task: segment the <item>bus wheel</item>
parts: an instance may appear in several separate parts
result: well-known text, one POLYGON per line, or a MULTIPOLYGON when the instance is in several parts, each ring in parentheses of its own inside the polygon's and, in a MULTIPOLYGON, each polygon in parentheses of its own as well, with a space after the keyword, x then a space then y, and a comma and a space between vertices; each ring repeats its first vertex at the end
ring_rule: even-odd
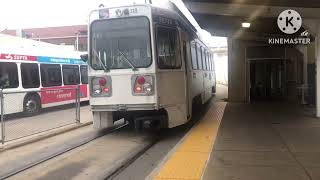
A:
POLYGON ((38 114, 40 111, 40 102, 39 98, 38 98, 35 96, 27 96, 24 101, 24 113, 28 116, 30 116, 38 114))

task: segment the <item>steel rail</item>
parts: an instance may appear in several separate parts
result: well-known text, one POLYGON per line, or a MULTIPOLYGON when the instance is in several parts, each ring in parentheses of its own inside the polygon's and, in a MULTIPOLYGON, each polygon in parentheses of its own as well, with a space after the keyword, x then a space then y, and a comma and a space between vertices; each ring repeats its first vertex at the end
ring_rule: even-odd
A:
POLYGON ((121 125, 114 128, 105 130, 105 132, 104 132, 100 134, 100 133, 84 141, 80 142, 77 144, 62 150, 44 158, 37 161, 31 163, 23 167, 4 174, 5 175, 0 175, 0 179, 6 179, 15 175, 31 168, 45 162, 70 151, 87 144, 99 138, 107 135, 117 131, 129 125, 128 124, 128 123, 121 125))

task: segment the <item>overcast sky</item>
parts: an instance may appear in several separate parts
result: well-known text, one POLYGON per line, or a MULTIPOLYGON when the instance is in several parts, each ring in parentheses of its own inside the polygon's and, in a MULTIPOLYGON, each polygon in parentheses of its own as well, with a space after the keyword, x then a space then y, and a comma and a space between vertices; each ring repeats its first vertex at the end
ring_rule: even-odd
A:
MULTIPOLYGON (((126 4, 129 2, 144 3, 146 0, 0 0, 0 31, 7 28, 8 29, 30 28, 41 27, 46 27, 59 26, 72 25, 87 24, 88 15, 91 10, 95 9, 102 3, 106 6, 116 6, 126 4)), ((167 0, 153 0, 153 3, 159 5, 167 0)), ((172 0, 178 3, 181 7, 185 8, 181 2, 181 0, 172 0)), ((197 24, 191 16, 190 18, 193 24, 197 26, 197 24)), ((224 42, 219 40, 218 40, 218 45, 224 42)))
POLYGON ((1 9, 0 14, 0 28, 9 28, 9 29, 38 27, 57 26, 66 25, 85 24, 87 18, 90 11, 98 7, 100 0, 0 0, 0 5, 1 9))
MULTIPOLYGON (((91 10, 97 9, 100 4, 104 4, 106 6, 117 6, 126 5, 134 2, 137 3, 144 3, 145 0, 81 0, 0 0, 0 5, 1 9, 0 14, 0 27, 5 28, 14 29, 19 28, 42 27, 62 25, 68 25, 83 24, 87 23, 88 15, 91 10)), ((161 5, 168 0, 153 0, 153 4, 161 6, 161 5)), ((171 0, 179 4, 180 7, 184 7, 183 3, 179 0, 171 0)), ((193 24, 197 24, 195 21, 193 24)))

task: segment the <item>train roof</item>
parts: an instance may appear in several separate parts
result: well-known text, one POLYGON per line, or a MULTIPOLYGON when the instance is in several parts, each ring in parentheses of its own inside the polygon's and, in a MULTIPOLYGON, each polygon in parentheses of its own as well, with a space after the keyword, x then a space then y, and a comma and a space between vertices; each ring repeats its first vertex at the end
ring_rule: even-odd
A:
MULTIPOLYGON (((109 9, 117 10, 119 8, 141 7, 142 6, 150 8, 152 13, 153 21, 160 24, 174 27, 177 26, 183 29, 188 32, 192 37, 193 39, 197 39, 202 43, 207 46, 209 45, 203 42, 205 42, 201 36, 201 32, 199 32, 197 28, 193 25, 180 9, 173 3, 172 2, 168 2, 165 6, 160 7, 153 4, 135 4, 119 6, 113 6, 100 8, 95 10, 90 13, 90 23, 94 21, 95 17, 91 22, 91 16, 93 12, 97 12, 109 9), (163 24, 159 18, 168 18, 174 22, 169 22, 172 24, 163 24)), ((107 11, 107 14, 109 14, 109 11, 107 11)), ((107 18, 111 18, 108 15, 107 18)), ((102 18, 97 18, 100 19, 102 18)))
MULTIPOLYGON (((152 6, 152 12, 153 16, 161 16, 170 18, 175 20, 178 21, 175 25, 176 25, 182 28, 186 31, 192 34, 193 38, 196 39, 197 39, 205 45, 208 46, 208 45, 203 39, 201 35, 201 32, 194 26, 192 24, 189 20, 180 10, 174 3, 170 2, 169 3, 167 8, 158 7, 156 6, 152 6)), ((157 19, 153 19, 156 21, 157 21, 157 19)))
POLYGON ((177 20, 185 26, 190 30, 192 30, 195 34, 197 31, 197 30, 188 19, 180 10, 174 3, 169 2, 166 8, 158 7, 156 6, 152 6, 152 13, 156 15, 169 16, 177 20))

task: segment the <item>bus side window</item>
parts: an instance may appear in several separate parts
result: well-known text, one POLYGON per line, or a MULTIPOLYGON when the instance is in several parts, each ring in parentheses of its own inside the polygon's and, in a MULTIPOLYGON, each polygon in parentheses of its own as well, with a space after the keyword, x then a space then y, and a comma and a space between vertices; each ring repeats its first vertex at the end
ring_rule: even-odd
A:
POLYGON ((18 72, 17 65, 16 63, 2 62, 0 64, 0 89, 15 88, 19 87, 18 72))
POLYGON ((194 69, 194 70, 198 69, 197 58, 196 51, 196 47, 195 43, 191 43, 191 53, 192 57, 191 55, 192 65, 192 69, 194 69))
POLYGON ((201 48, 200 47, 198 43, 197 45, 197 56, 198 66, 199 70, 202 70, 203 69, 202 62, 201 48))
POLYGON ((84 65, 82 65, 80 66, 81 80, 82 84, 88 84, 88 67, 84 65))
POLYGON ((79 67, 78 65, 62 65, 63 75, 64 85, 75 85, 80 84, 80 80, 79 67))
POLYGON ((61 70, 60 65, 54 64, 42 64, 40 65, 41 77, 41 82, 43 87, 60 86, 62 85, 62 81, 61 70))
POLYGON ((30 63, 22 63, 21 66, 21 72, 22 84, 23 88, 38 88, 40 85, 39 71, 38 64, 30 63))

